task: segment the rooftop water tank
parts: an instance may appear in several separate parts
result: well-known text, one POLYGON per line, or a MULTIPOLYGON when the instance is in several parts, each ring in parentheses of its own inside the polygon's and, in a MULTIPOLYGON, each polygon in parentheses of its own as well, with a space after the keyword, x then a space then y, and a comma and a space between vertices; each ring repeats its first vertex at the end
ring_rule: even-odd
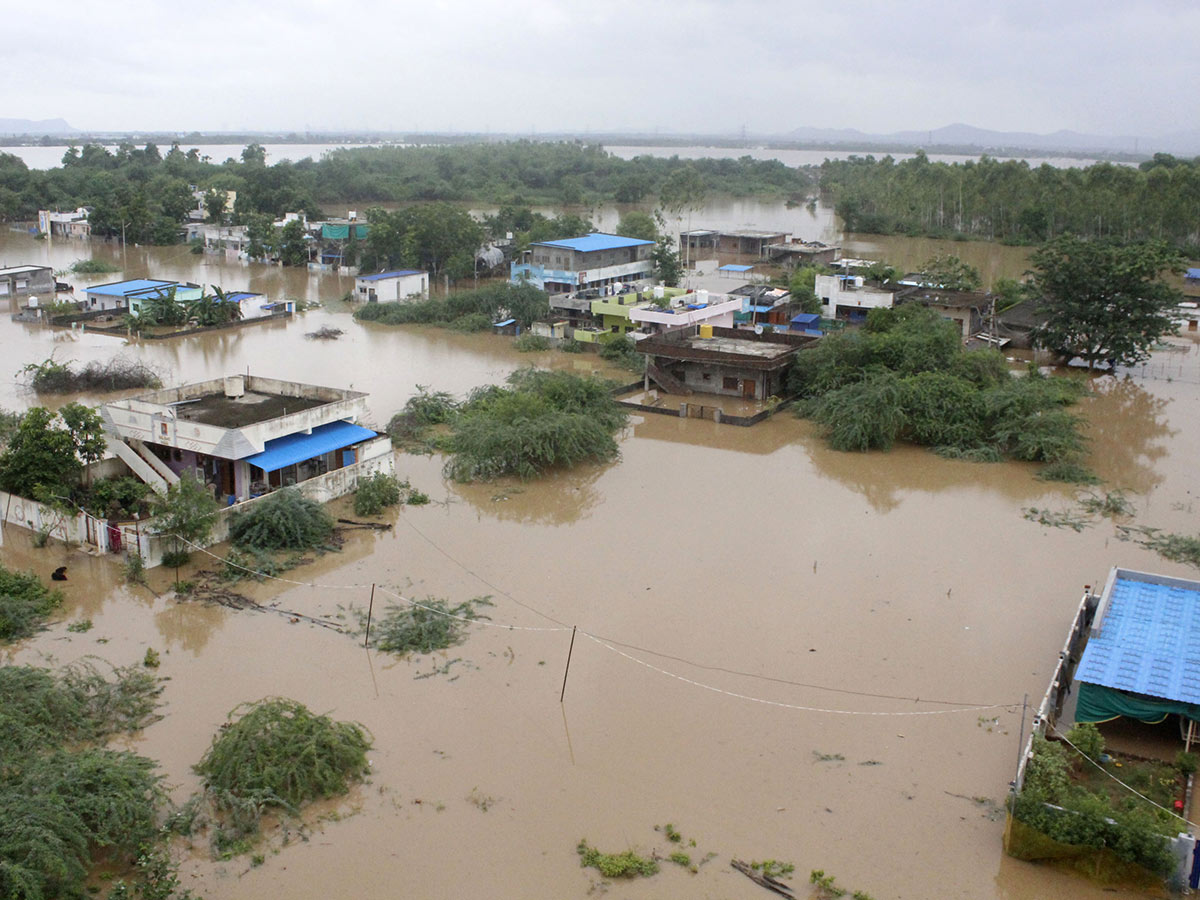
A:
POLYGON ((854 281, 854 286, 857 288, 862 288, 864 285, 864 278, 861 276, 855 276, 854 281))
POLYGON ((243 375, 224 377, 224 393, 227 398, 234 399, 242 397, 245 392, 245 380, 243 375))
POLYGON ((656 285, 653 289, 653 297, 656 299, 663 299, 665 295, 665 291, 664 286, 660 285, 656 285))
POLYGON ((713 326, 709 323, 703 323, 699 325, 699 337, 702 339, 711 339, 713 336, 713 326))

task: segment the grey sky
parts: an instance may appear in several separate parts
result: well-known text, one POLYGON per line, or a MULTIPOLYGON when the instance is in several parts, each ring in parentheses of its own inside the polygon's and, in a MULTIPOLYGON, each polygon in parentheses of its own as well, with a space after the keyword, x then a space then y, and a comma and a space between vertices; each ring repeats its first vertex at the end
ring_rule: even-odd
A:
POLYGON ((69 1, 27 4, 10 12, 6 63, 0 76, 0 117, 66 118, 74 127, 97 130, 218 130, 329 129, 497 131, 621 130, 785 132, 802 125, 878 132, 935 128, 955 121, 992 129, 1048 132, 1062 128, 1101 134, 1162 135, 1196 128, 1200 112, 1200 5, 1186 0, 1134 2, 1032 0, 863 2, 760 0, 692 2, 523 0, 440 0, 385 2, 378 0, 210 0, 200 5, 154 0, 123 0, 120 4, 69 1))

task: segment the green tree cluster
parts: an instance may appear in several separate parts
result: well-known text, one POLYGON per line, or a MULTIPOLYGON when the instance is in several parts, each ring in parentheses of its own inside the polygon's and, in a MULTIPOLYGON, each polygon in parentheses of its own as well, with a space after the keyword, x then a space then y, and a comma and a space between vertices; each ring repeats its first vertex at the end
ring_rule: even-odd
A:
POLYGON ((1018 160, 999 161, 989 157, 963 163, 932 162, 920 151, 912 158, 897 163, 891 156, 827 160, 820 168, 820 190, 832 197, 837 214, 843 218, 849 232, 922 234, 943 237, 958 235, 1023 243, 1039 243, 1064 234, 1117 241, 1162 240, 1179 247, 1200 247, 1200 223, 1194 213, 1200 202, 1200 159, 1187 161, 1160 154, 1139 168, 1103 162, 1083 168, 1064 168, 1045 164, 1035 167, 1018 160))
POLYGON ((1084 451, 1077 417, 1066 410, 1084 391, 1075 380, 1047 377, 1032 371, 1020 379, 1012 376, 1002 355, 990 350, 963 351, 957 328, 928 309, 912 303, 894 310, 872 309, 864 329, 830 335, 797 354, 789 378, 789 389, 803 399, 798 410, 825 427, 831 446, 841 450, 889 449, 898 439, 932 447, 944 455, 986 461, 1005 458, 1056 463, 1077 461, 1084 451))
POLYGON ((512 373, 505 387, 492 385, 475 390, 467 402, 446 415, 449 433, 437 441, 437 446, 450 455, 444 467, 449 478, 459 481, 490 480, 504 475, 528 479, 554 468, 568 468, 583 462, 606 462, 619 454, 614 435, 627 421, 626 411, 612 400, 608 381, 564 372, 549 372, 529 368, 512 373))
POLYGON ((125 142, 113 152, 95 143, 68 149, 59 168, 32 171, 14 154, 0 153, 0 221, 32 220, 38 209, 92 207, 93 233, 139 243, 174 243, 180 239, 180 224, 194 204, 189 185, 196 185, 214 200, 209 215, 216 213, 215 191, 237 191, 236 206, 219 212, 237 224, 249 224, 257 215, 280 219, 286 212, 301 212, 316 220, 325 205, 461 201, 526 205, 533 203, 638 202, 666 190, 668 197, 687 181, 711 194, 782 196, 810 191, 812 174, 774 160, 736 159, 686 160, 645 156, 623 161, 598 145, 573 142, 449 143, 436 146, 357 148, 329 152, 319 160, 281 161, 267 166, 263 147, 251 143, 239 156, 217 163, 176 143, 163 155, 152 144, 141 148, 125 142))
POLYGON ((102 422, 96 410, 78 403, 70 403, 56 413, 41 407, 34 407, 26 411, 0 456, 0 489, 19 496, 49 502, 58 502, 71 496, 85 465, 95 462, 102 456, 106 445, 102 422))
POLYGON ((467 211, 446 203, 425 203, 390 212, 376 207, 368 211, 370 228, 362 250, 362 267, 368 271, 405 267, 428 270, 434 279, 444 274, 453 281, 473 274, 475 253, 483 242, 484 229, 467 211))

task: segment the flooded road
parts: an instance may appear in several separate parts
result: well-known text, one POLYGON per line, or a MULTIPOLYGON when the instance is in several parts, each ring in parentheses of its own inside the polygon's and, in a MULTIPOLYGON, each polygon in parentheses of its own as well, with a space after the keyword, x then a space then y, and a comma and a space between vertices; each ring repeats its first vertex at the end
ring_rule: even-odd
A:
MULTIPOLYGON (((153 647, 162 652, 164 718, 129 743, 158 761, 179 799, 197 786, 192 770, 228 711, 243 701, 281 694, 371 729, 373 777, 305 842, 293 841, 255 869, 245 857, 218 864, 199 851, 183 863, 184 884, 215 900, 266 897, 586 897, 599 875, 579 866, 574 847, 581 838, 606 851, 672 851, 653 826, 674 823, 695 861, 717 854, 695 874, 666 862, 659 876, 610 887, 613 897, 761 898, 762 890, 729 867, 730 858, 790 860, 802 881, 816 867, 877 898, 1038 898, 1115 896, 1080 880, 1003 857, 998 815, 1017 761, 1022 698, 1040 699, 1084 584, 1100 584, 1112 565, 1185 576, 1196 574, 1116 537, 1107 519, 1080 533, 1038 526, 1021 518, 1024 506, 1070 508, 1072 491, 1035 480, 1032 466, 953 462, 909 446, 884 454, 841 454, 828 449, 809 424, 783 413, 750 430, 655 415, 631 419, 618 460, 524 484, 448 485, 438 458, 400 455, 396 469, 436 502, 401 512, 391 533, 352 532, 346 547, 276 582, 246 588, 256 599, 324 618, 366 603, 372 583, 415 598, 492 596, 491 619, 445 655, 404 661, 365 651, 350 637, 274 615, 177 602, 169 592, 173 572, 154 571, 150 590, 121 584, 117 567, 55 546, 35 551, 25 531, 4 531, 0 560, 44 574, 64 563, 72 570, 61 622, 3 654, 9 661, 57 665, 90 654, 127 666, 153 647), (572 626, 578 628, 565 697, 559 704, 572 626), (87 634, 67 633, 66 623, 86 616, 95 624, 87 634)), ((460 392, 530 361, 496 336, 359 326, 337 301, 283 325, 123 348, 190 380, 241 370, 368 390, 373 414, 380 423, 420 384, 460 392), (324 323, 348 332, 337 342, 313 345, 302 336, 324 323)), ((1113 486, 1129 489, 1139 523, 1196 534, 1200 477, 1191 459, 1200 436, 1200 352, 1183 341, 1162 372, 1131 383, 1101 378, 1083 408, 1091 424, 1094 468, 1113 486)), ((205 267, 185 250, 147 250, 154 274, 241 287, 275 283, 294 296, 335 299, 347 289, 338 279, 250 267, 205 267)), ((15 325, 3 318, 0 335, 6 372, 59 348, 58 358, 108 358, 123 342, 15 325)), ((4 236, 0 249, 12 263, 53 247, 4 236)), ((0 407, 34 400, 6 379, 0 407)))

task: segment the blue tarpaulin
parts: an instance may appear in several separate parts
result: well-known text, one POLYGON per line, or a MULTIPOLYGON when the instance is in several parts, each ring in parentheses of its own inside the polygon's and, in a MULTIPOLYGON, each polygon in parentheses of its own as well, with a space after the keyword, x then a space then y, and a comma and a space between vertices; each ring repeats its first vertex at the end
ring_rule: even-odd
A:
POLYGON ((376 432, 352 423, 339 421, 314 428, 311 434, 298 433, 267 441, 263 452, 245 458, 248 463, 269 472, 375 437, 376 432))
POLYGON ((1200 268, 1188 268, 1184 277, 1188 280, 1200 280, 1200 268))
POLYGON ((753 265, 741 265, 727 264, 719 267, 718 271, 729 272, 745 272, 753 269, 753 265))

